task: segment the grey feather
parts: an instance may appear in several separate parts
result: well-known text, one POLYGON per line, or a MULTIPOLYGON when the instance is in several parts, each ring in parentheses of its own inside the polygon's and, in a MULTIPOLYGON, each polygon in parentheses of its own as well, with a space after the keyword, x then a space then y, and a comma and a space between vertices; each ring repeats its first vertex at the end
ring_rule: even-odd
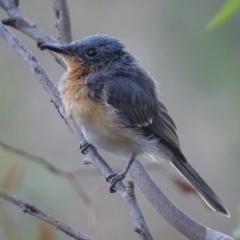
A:
POLYGON ((211 208, 226 216, 230 216, 229 212, 228 211, 220 200, 212 190, 205 182, 189 163, 186 160, 182 154, 182 153, 175 154, 176 159, 172 161, 172 163, 177 169, 190 183, 196 190, 199 194, 211 208))

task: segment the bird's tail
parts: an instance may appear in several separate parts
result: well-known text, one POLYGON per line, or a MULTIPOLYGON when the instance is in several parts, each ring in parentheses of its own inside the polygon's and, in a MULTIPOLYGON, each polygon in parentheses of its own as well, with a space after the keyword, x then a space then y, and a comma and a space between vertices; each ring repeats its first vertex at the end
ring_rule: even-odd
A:
POLYGON ((175 155, 175 159, 171 162, 174 167, 184 176, 195 189, 201 197, 211 209, 220 213, 228 217, 230 217, 230 215, 228 211, 221 201, 220 200, 212 190, 199 175, 194 169, 187 161, 181 152, 179 153, 173 155, 175 155))

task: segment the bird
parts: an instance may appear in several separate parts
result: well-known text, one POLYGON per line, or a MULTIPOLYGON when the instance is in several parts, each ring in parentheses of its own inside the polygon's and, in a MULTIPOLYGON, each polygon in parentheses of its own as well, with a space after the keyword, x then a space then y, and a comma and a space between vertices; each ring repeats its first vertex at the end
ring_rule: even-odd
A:
POLYGON ((114 37, 100 34, 95 34, 67 44, 46 43, 42 45, 42 49, 46 49, 58 53, 66 63, 67 69, 63 76, 59 82, 58 88, 65 110, 67 118, 70 118, 77 128, 81 130, 85 138, 80 145, 81 152, 85 154, 90 145, 91 146, 128 158, 129 161, 123 172, 110 174, 106 179, 109 183, 110 192, 114 193, 116 191, 115 186, 117 182, 123 180, 135 159, 146 154, 155 158, 160 157, 166 160, 177 169, 184 178, 193 186, 200 196, 211 209, 225 216, 230 216, 229 212, 218 197, 213 191, 189 163, 182 152, 176 130, 176 126, 163 103, 159 99, 159 91, 153 78, 141 65, 138 59, 129 52, 121 41, 114 37))

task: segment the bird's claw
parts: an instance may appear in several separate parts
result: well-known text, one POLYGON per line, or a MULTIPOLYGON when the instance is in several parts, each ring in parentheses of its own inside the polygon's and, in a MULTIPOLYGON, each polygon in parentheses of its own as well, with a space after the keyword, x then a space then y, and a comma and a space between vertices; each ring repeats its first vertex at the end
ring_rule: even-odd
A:
POLYGON ((115 186, 117 182, 123 180, 125 178, 126 174, 124 173, 112 173, 114 174, 110 174, 106 179, 107 182, 109 182, 109 189, 110 193, 115 193, 116 191, 115 186))
POLYGON ((91 146, 86 140, 83 140, 80 145, 79 148, 80 149, 82 154, 86 154, 87 153, 87 149, 91 146))

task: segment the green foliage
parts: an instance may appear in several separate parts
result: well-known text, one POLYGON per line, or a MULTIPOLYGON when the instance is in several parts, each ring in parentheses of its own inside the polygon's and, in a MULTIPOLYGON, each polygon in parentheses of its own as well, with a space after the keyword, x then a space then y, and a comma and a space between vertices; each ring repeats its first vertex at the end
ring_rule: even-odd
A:
POLYGON ((209 30, 211 30, 217 27, 221 24, 226 21, 231 17, 239 10, 240 6, 240 0, 228 0, 226 3, 213 19, 207 24, 206 28, 209 30))

